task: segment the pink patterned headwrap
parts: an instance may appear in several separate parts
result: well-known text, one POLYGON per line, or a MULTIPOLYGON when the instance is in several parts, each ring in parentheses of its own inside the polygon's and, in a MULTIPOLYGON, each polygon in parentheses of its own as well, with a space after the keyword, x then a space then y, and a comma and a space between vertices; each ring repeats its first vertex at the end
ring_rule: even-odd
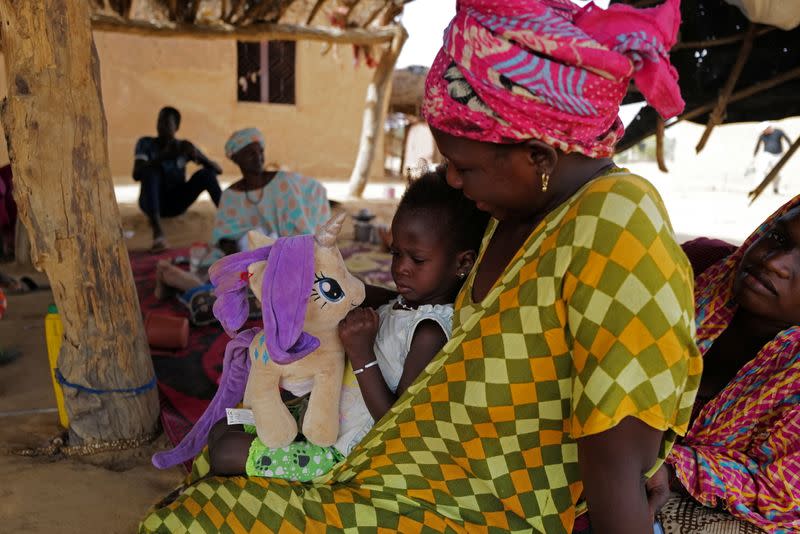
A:
POLYGON ((616 3, 604 11, 591 4, 582 9, 568 0, 458 0, 456 15, 445 32, 443 45, 428 75, 423 113, 432 127, 457 136, 491 143, 514 143, 532 139, 539 139, 565 152, 579 152, 592 157, 609 157, 625 129, 618 117, 619 106, 632 78, 648 102, 666 119, 679 114, 684 106, 677 82, 677 72, 669 62, 668 51, 674 44, 680 20, 680 0, 666 0, 660 7, 640 9, 616 3))

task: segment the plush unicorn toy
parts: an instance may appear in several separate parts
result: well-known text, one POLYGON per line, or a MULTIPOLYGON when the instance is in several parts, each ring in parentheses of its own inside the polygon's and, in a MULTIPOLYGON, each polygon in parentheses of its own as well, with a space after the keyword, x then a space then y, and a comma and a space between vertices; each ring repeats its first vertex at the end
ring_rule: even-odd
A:
POLYGON ((217 297, 213 312, 232 339, 226 348, 220 387, 203 416, 175 449, 155 454, 152 463, 161 469, 192 459, 205 445, 210 427, 225 415, 225 409, 234 407, 240 402, 253 411, 257 435, 266 446, 278 448, 290 444, 297 435, 297 424, 282 401, 279 388, 283 388, 298 396, 311 392, 303 423, 302 432, 308 440, 320 446, 331 446, 337 438, 339 422, 338 407, 345 363, 343 348, 337 334, 337 325, 347 312, 361 303, 365 295, 363 283, 348 272, 335 242, 346 216, 342 214, 323 226, 315 236, 301 236, 273 239, 254 232, 248 235, 252 250, 225 257, 213 265, 209 272, 217 297), (247 287, 252 289, 262 305, 263 329, 249 329, 236 333, 244 324, 248 316, 247 287))

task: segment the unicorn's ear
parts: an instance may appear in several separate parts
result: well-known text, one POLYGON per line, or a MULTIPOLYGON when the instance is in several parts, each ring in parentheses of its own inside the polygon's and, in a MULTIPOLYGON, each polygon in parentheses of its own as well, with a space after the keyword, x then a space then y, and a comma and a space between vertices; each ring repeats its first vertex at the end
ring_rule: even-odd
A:
POLYGON ((334 247, 336 244, 336 239, 341 230, 344 221, 346 217, 346 213, 341 213, 334 217, 319 229, 315 236, 315 240, 320 246, 327 247, 334 247))
POLYGON ((265 247, 270 246, 274 244, 276 240, 273 238, 255 230, 252 230, 247 233, 248 244, 249 250, 254 250, 265 247))
POLYGON ((257 299, 261 302, 263 280, 267 265, 267 261, 258 261, 249 265, 247 268, 250 274, 249 285, 257 299))

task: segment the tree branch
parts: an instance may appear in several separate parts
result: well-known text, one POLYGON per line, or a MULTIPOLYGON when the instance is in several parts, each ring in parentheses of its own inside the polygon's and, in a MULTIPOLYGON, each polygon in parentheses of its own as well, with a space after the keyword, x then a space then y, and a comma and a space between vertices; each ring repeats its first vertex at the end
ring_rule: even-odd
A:
POLYGON ((145 22, 146 21, 126 21, 114 17, 102 16, 92 16, 92 26, 94 30, 111 32, 164 37, 183 37, 203 39, 233 39, 243 41, 282 40, 308 40, 347 44, 372 45, 391 42, 397 31, 394 27, 371 29, 352 28, 342 29, 268 23, 256 23, 241 27, 226 25, 205 25, 145 22))

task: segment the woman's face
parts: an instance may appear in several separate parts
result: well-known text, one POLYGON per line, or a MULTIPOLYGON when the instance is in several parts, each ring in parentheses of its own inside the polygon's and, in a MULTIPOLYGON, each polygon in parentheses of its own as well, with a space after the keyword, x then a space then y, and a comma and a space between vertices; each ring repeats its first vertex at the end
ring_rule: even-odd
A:
POLYGON ((262 172, 264 165, 264 150, 258 142, 254 142, 249 144, 231 156, 231 158, 239 167, 243 175, 258 175, 262 172))
POLYGON ((743 257, 734 284, 734 296, 742 308, 773 323, 782 328, 800 324, 800 206, 790 211, 775 221, 771 227, 756 241, 748 248, 743 257))
POLYGON ((541 190, 540 172, 525 144, 508 146, 476 141, 451 135, 433 128, 433 135, 439 150, 447 161, 447 181, 452 187, 463 190, 464 194, 475 202, 478 208, 489 213, 498 220, 524 219, 536 212, 545 203, 541 190))

